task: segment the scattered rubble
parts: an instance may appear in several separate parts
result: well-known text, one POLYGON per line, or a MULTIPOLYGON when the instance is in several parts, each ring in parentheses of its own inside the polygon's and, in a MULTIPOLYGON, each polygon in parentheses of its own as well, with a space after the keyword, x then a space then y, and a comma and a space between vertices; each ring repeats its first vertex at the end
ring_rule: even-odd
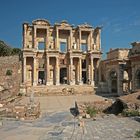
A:
POLYGON ((40 115, 40 102, 34 102, 34 97, 32 93, 30 98, 29 103, 25 104, 21 104, 19 101, 23 98, 19 96, 17 96, 13 97, 6 100, 0 102, 0 117, 5 117, 14 118, 22 120, 30 120, 38 118, 40 115))
POLYGON ((87 118, 87 119, 95 117, 93 114, 93 116, 87 112, 87 108, 90 107, 90 108, 95 110, 95 114, 98 115, 98 114, 102 114, 103 110, 104 110, 110 106, 112 105, 112 100, 105 99, 104 101, 100 101, 88 102, 80 102, 76 103, 78 104, 79 115, 83 117, 81 118, 87 118))
POLYGON ((40 114, 40 103, 34 103, 34 105, 29 104, 25 105, 8 105, 0 109, 0 117, 6 117, 19 119, 26 120, 30 120, 38 118, 40 114))
POLYGON ((140 115, 140 102, 139 100, 140 96, 140 92, 136 92, 136 93, 131 94, 119 97, 118 99, 117 97, 115 103, 114 101, 110 99, 106 99, 103 101, 87 102, 79 102, 78 104, 78 108, 80 117, 85 118, 94 118, 100 115, 100 116, 104 116, 106 113, 109 114, 114 114, 116 115, 123 114, 121 115, 125 114, 125 116, 129 116, 140 115))
POLYGON ((115 102, 103 112, 107 113, 111 113, 117 115, 123 112, 123 110, 132 110, 139 111, 140 113, 140 102, 139 100, 140 92, 136 92, 136 93, 131 94, 117 98, 115 102))

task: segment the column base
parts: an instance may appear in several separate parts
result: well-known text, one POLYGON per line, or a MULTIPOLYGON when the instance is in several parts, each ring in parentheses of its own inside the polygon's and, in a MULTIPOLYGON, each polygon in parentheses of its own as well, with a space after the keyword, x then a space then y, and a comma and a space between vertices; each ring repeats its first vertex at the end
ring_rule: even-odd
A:
POLYGON ((95 81, 91 81, 91 85, 94 86, 95 86, 95 81))
POLYGON ((79 81, 78 84, 79 85, 83 85, 83 81, 79 81))
POLYGON ((51 82, 46 82, 46 85, 50 86, 48 85, 53 85, 53 83, 51 82))
POLYGON ((33 86, 36 86, 37 84, 37 82, 33 82, 33 86))
POLYGON ((58 82, 54 85, 60 85, 60 83, 58 82))
POLYGON ((71 85, 75 85, 75 82, 72 81, 67 84, 71 85))

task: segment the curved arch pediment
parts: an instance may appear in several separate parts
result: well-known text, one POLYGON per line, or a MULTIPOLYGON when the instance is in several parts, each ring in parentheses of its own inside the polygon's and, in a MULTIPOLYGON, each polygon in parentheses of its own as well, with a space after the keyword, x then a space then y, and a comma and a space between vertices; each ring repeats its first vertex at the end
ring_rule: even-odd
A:
POLYGON ((50 24, 48 20, 42 19, 37 19, 33 21, 32 24, 37 25, 43 25, 50 26, 50 24))

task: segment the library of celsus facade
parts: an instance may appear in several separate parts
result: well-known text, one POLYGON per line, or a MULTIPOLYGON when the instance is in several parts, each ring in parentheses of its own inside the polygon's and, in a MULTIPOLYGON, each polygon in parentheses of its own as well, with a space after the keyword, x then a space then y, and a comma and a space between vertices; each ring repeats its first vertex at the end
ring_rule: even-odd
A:
POLYGON ((53 26, 46 20, 43 19, 33 20, 32 24, 26 23, 23 24, 23 68, 22 80, 23 84, 27 86, 52 85, 59 85, 63 84, 74 85, 79 85, 86 84, 95 86, 98 82, 100 77, 99 76, 99 71, 98 69, 101 58, 101 43, 100 38, 101 28, 99 27, 94 28, 86 23, 81 25, 76 26, 70 25, 67 21, 63 21, 59 23, 55 23, 53 26))

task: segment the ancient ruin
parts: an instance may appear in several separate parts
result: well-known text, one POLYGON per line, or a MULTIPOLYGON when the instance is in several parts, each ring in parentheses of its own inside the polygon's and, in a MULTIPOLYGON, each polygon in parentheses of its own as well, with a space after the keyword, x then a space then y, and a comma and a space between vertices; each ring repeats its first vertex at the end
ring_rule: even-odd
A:
POLYGON ((103 92, 111 95, 113 93, 117 95, 122 95, 126 93, 130 93, 136 91, 140 89, 140 44, 139 42, 135 42, 130 45, 132 45, 132 49, 116 48, 118 49, 110 49, 110 50, 107 54, 107 59, 102 61, 101 61, 99 70, 101 71, 101 77, 98 88, 99 90, 99 92, 103 92))
POLYGON ((22 72, 22 84, 27 90, 29 86, 30 87, 39 87, 43 85, 49 90, 51 85, 90 85, 99 93, 105 93, 111 95, 121 95, 125 93, 129 93, 136 90, 140 88, 140 61, 139 63, 140 55, 140 43, 136 42, 132 43, 132 49, 119 48, 115 49, 111 49, 107 54, 107 59, 101 61, 101 54, 102 56, 101 47, 101 41, 100 37, 101 31, 101 27, 94 28, 90 25, 86 23, 81 25, 75 26, 71 25, 66 21, 62 21, 59 23, 55 23, 53 27, 47 20, 41 19, 37 19, 32 22, 32 24, 26 23, 23 24, 23 55, 22 59, 23 63, 22 72))
POLYGON ((42 19, 38 19, 33 21, 31 25, 28 23, 23 23, 23 74, 22 72, 23 78, 23 84, 27 87, 33 86, 34 87, 42 85, 50 86, 51 85, 79 85, 86 84, 95 86, 98 82, 98 71, 99 63, 101 59, 101 49, 100 36, 101 28, 99 27, 94 28, 86 23, 75 27, 71 25, 66 21, 61 21, 61 23, 55 23, 53 27, 47 20, 42 19))

